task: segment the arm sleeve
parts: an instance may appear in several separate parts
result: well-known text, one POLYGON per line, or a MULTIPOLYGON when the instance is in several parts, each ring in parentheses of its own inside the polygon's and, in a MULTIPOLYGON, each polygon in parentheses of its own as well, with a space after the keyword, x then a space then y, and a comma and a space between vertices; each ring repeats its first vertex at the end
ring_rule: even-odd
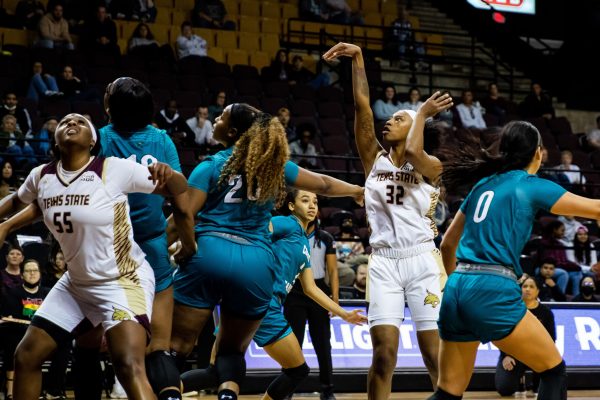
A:
POLYGON ((188 182, 188 186, 202 191, 208 193, 209 189, 213 184, 212 180, 213 180, 214 165, 214 161, 212 158, 208 158, 198 165, 197 165, 190 175, 188 182))
POLYGON ((171 138, 165 133, 164 138, 165 136, 165 145, 166 163, 171 166, 172 169, 176 171, 181 172, 181 167, 180 162, 177 151, 173 142, 171 138))
POLYGON ((285 176, 286 184, 289 185, 294 185, 296 181, 299 174, 299 166, 294 163, 290 161, 287 161, 285 167, 285 176))
POLYGON ((43 165, 33 169, 29 174, 24 182, 19 188, 17 194, 20 201, 27 204, 31 203, 37 199, 38 191, 38 185, 40 178, 41 172, 43 165))
POLYGON ((112 157, 107 159, 104 168, 108 168, 107 175, 111 177, 109 183, 115 182, 115 184, 118 190, 124 193, 152 193, 156 187, 156 184, 149 179, 150 175, 148 168, 127 159, 121 159, 112 157))
POLYGON ((566 189, 551 181, 546 179, 540 178, 536 176, 529 176, 524 182, 525 184, 521 185, 521 189, 525 191, 533 207, 547 211, 549 211, 559 199, 561 197, 566 193, 566 189))

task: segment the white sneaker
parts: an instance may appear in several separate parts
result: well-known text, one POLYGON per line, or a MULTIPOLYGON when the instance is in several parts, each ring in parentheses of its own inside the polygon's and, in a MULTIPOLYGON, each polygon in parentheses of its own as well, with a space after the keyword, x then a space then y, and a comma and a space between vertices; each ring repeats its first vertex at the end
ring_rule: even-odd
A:
POLYGON ((124 389, 116 377, 115 378, 115 382, 113 386, 112 390, 110 394, 110 398, 115 399, 127 399, 127 395, 124 389))

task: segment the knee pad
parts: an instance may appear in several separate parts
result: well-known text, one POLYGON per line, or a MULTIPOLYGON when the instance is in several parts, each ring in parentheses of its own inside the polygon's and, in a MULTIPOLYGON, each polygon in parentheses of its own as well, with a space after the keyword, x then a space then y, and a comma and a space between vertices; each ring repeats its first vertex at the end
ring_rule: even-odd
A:
POLYGON ((154 393, 159 394, 164 389, 170 387, 180 388, 180 377, 178 369, 174 359, 168 351, 159 350, 153 352, 146 356, 145 363, 147 376, 154 392, 154 393))
POLYGON ((232 352, 230 353, 218 354, 216 358, 216 363, 217 375, 219 380, 219 384, 230 381, 240 383, 244 377, 246 372, 246 364, 243 352, 241 353, 232 352))
POLYGON ((285 369, 282 369, 283 374, 294 380, 303 380, 308 376, 310 371, 310 367, 305 363, 297 367, 285 369))
POLYGON ((274 400, 281 400, 294 393, 298 386, 303 382, 310 372, 310 369, 306 363, 294 368, 282 369, 282 374, 277 377, 269 386, 266 393, 274 400))

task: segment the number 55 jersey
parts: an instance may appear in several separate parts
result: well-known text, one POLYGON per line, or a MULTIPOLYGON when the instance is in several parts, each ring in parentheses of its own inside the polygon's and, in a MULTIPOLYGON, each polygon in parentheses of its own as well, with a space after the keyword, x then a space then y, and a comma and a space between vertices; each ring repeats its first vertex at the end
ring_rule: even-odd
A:
POLYGON ((114 280, 124 277, 134 278, 138 267, 145 263, 145 254, 134 241, 126 194, 135 192, 151 193, 155 188, 147 168, 131 161, 111 157, 107 158, 97 157, 91 159, 89 163, 79 171, 65 171, 60 161, 39 166, 32 170, 18 191, 18 196, 21 201, 28 204, 36 201, 42 211, 44 222, 61 246, 69 271, 70 279, 73 283, 83 285, 114 280))

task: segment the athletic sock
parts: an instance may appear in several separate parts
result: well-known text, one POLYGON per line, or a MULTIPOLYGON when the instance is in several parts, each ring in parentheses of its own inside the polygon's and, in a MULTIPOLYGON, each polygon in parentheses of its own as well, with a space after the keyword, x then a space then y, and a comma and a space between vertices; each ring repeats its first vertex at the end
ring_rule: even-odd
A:
POLYGON ((218 397, 217 395, 218 400, 237 400, 238 398, 237 394, 233 391, 228 389, 224 389, 220 391, 219 390, 218 397))
POLYGON ((461 400, 463 396, 456 396, 449 393, 440 388, 438 388, 434 394, 427 399, 430 400, 461 400))

